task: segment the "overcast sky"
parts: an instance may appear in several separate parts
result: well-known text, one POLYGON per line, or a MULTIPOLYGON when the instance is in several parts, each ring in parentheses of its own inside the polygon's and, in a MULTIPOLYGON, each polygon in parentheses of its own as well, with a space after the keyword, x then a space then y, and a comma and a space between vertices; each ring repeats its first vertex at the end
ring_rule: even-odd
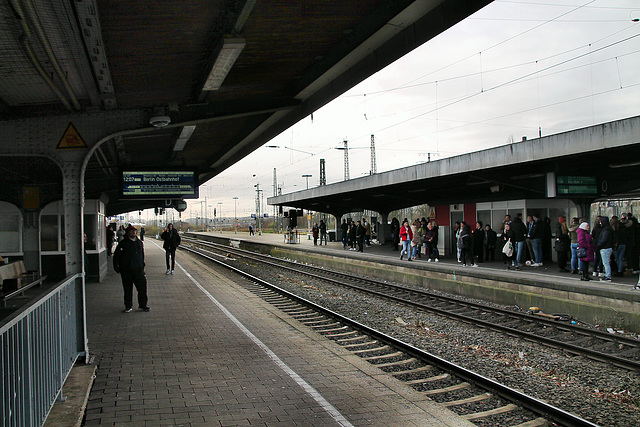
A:
MULTIPOLYGON (((226 217, 232 217, 236 196, 238 217, 255 212, 255 183, 264 191, 264 202, 273 195, 273 168, 277 173, 277 181, 284 194, 306 189, 306 179, 301 176, 310 173, 309 187, 319 186, 319 164, 322 157, 326 162, 327 185, 344 179, 344 153, 335 149, 348 140, 351 179, 370 174, 370 138, 375 135, 377 173, 506 144, 512 141, 548 135, 638 115, 640 111, 640 24, 640 2, 636 0, 591 0, 497 1, 379 72, 269 142, 282 148, 262 147, 201 187, 199 195, 226 217)), ((190 199, 188 207, 199 214, 201 205, 190 199)), ((273 208, 268 206, 266 212, 273 214, 273 208)))

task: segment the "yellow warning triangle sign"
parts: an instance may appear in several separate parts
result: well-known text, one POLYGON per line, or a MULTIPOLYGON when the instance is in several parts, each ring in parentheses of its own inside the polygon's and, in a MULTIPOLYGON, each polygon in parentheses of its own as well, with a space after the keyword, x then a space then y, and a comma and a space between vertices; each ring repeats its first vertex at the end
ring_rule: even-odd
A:
POLYGON ((70 122, 58 143, 55 149, 74 149, 87 148, 87 144, 81 136, 75 127, 72 122, 70 122))

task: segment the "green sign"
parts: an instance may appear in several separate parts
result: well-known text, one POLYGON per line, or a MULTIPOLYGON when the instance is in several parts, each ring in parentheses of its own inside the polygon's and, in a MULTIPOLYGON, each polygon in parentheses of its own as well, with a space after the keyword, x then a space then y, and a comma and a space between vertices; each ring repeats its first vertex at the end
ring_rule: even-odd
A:
POLYGON ((597 181, 596 177, 576 176, 558 176, 556 182, 556 192, 558 196, 565 195, 563 196, 572 195, 598 195, 597 181))

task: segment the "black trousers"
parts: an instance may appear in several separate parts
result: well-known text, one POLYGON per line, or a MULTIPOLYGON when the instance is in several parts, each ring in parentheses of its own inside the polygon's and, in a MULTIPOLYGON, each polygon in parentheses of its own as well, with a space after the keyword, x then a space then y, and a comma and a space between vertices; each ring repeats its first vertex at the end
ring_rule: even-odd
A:
POLYGON ((147 297, 147 282, 145 273, 142 271, 122 271, 121 276, 124 292, 124 304, 126 308, 131 308, 133 305, 133 285, 135 285, 138 295, 138 303, 139 307, 143 307, 147 305, 148 298, 147 297))
POLYGON ((166 264, 167 270, 174 270, 175 268, 175 255, 176 249, 174 248, 167 248, 166 250, 165 248, 166 254, 166 264), (170 262, 171 259, 171 264, 170 262))
POLYGON ((463 264, 468 265, 466 264, 470 265, 474 264, 474 256, 473 252, 471 248, 462 248, 461 251, 461 257, 460 257, 463 264))
POLYGON ((563 269, 567 267, 569 257, 568 255, 568 251, 559 251, 557 252, 558 256, 558 268, 563 269))

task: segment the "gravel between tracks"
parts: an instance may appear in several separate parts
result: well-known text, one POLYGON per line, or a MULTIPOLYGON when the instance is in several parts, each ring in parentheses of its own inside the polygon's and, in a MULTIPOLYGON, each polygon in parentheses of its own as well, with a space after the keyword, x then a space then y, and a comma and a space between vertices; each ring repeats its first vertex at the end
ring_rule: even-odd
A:
POLYGON ((348 317, 438 356, 568 411, 601 426, 637 426, 640 407, 640 378, 638 374, 609 366, 583 357, 567 355, 560 351, 452 320, 433 314, 419 311, 382 299, 369 296, 302 275, 287 273, 249 262, 250 273, 336 312, 347 313, 348 317))

